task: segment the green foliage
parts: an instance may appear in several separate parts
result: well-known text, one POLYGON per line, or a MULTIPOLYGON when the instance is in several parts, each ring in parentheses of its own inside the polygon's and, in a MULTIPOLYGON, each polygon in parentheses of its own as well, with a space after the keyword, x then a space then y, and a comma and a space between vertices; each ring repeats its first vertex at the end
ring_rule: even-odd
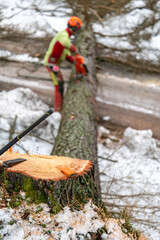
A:
POLYGON ((37 206, 36 214, 37 213, 38 213, 44 210, 43 209, 41 206, 37 206))
POLYGON ((11 204, 12 207, 17 207, 21 205, 21 201, 15 200, 17 201, 13 201, 11 204))
POLYGON ((8 222, 8 225, 12 225, 16 222, 14 220, 10 220, 12 221, 8 222))
POLYGON ((105 226, 103 227, 98 229, 97 232, 102 233, 100 234, 105 233, 106 233, 106 231, 105 226))
POLYGON ((139 236, 139 232, 133 228, 132 223, 131 225, 130 218, 131 218, 127 210, 125 209, 124 209, 121 214, 121 218, 125 220, 125 221, 121 226, 122 231, 126 234, 128 235, 129 234, 134 234, 132 235, 137 237, 139 236))
POLYGON ((71 228, 72 229, 70 226, 67 230, 67 234, 71 228))

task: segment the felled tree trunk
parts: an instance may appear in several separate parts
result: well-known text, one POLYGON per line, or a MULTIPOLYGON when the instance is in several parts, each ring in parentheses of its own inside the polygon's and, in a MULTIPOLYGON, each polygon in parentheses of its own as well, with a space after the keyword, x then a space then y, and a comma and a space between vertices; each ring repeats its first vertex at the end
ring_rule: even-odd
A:
MULTIPOLYGON (((98 169, 97 156, 97 130, 96 126, 95 105, 95 80, 94 76, 95 70, 94 66, 95 54, 94 38, 92 30, 90 25, 85 25, 83 30, 79 36, 76 42, 76 46, 77 46, 81 55, 87 58, 87 66, 90 72, 89 76, 81 77, 83 76, 77 76, 73 68, 73 70, 63 104, 62 117, 58 135, 55 141, 54 147, 52 153, 54 155, 65 156, 82 159, 88 160, 92 161, 94 167, 90 173, 86 175, 82 178, 78 178, 74 183, 74 192, 78 188, 80 200, 81 199, 86 202, 91 197, 95 204, 99 204, 101 200, 100 199, 100 186, 98 169), (89 80, 92 79, 93 83, 89 80)), ((62 186, 62 188, 66 186, 62 186)))
MULTIPOLYGON (((9 192, 22 189, 26 191, 26 197, 32 201, 37 203, 44 202, 48 203, 54 213, 58 212, 64 206, 69 205, 78 208, 90 199, 97 205, 101 205, 100 189, 97 159, 97 141, 96 118, 94 110, 95 84, 91 84, 87 76, 83 77, 75 75, 75 72, 73 71, 64 101, 62 115, 62 119, 58 135, 56 139, 52 154, 60 157, 52 156, 25 155, 16 153, 11 153, 7 152, 0 156, 1 165, 0 174, 0 179, 5 185, 9 192), (23 158, 27 160, 17 165, 8 168, 3 164, 7 160, 17 159, 18 158, 23 158)), ((93 34, 88 24, 88 27, 82 32, 77 40, 77 45, 79 48, 80 53, 88 59, 88 63, 87 65, 92 76, 93 83, 95 81, 94 77, 94 49, 93 34)))

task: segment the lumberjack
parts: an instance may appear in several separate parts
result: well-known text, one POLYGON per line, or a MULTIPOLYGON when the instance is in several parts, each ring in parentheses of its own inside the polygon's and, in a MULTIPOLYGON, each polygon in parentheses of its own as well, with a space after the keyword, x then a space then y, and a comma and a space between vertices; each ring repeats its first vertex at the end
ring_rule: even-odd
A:
POLYGON ((54 111, 61 111, 63 100, 63 95, 64 89, 63 85, 64 83, 62 74, 59 68, 60 64, 65 60, 66 60, 75 65, 77 73, 84 75, 88 72, 85 71, 88 71, 84 67, 84 60, 82 56, 78 55, 78 51, 76 47, 71 43, 70 37, 73 35, 77 34, 81 27, 82 27, 82 23, 81 19, 75 16, 72 16, 68 21, 68 25, 66 29, 57 33, 53 39, 51 41, 48 49, 45 55, 44 60, 44 64, 47 69, 49 72, 55 88, 54 101, 54 111), (71 55, 71 52, 77 54, 75 57, 71 55))

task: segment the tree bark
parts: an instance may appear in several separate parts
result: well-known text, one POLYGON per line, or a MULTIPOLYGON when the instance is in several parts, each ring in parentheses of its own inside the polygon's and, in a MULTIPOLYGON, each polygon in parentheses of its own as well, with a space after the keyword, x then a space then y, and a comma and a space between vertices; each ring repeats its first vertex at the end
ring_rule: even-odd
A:
MULTIPOLYGON (((88 176, 84 176, 83 179, 86 184, 82 183, 82 186, 78 185, 78 186, 81 190, 85 187, 89 189, 86 192, 86 198, 92 198, 95 204, 100 204, 100 185, 98 169, 97 154, 97 131, 95 109, 95 86, 96 86, 94 74, 95 74, 94 61, 95 63, 95 48, 94 37, 92 29, 90 25, 86 22, 83 28, 83 31, 81 32, 76 40, 76 45, 78 48, 81 55, 87 59, 87 66, 91 75, 83 77, 76 74, 74 69, 73 69, 68 87, 66 94, 64 98, 62 114, 62 118, 58 134, 53 147, 52 155, 66 156, 80 159, 91 160, 93 163, 94 167, 88 176), (92 78, 93 84, 91 84, 88 78, 92 78)), ((78 180, 78 184, 82 181, 78 180)), ((75 181, 75 189, 77 183, 75 181)))
MULTIPOLYGON (((87 58, 88 62, 87 65, 91 74, 84 77, 76 75, 74 69, 71 76, 68 88, 64 100, 62 115, 62 119, 58 135, 56 139, 52 153, 52 155, 56 155, 61 156, 58 165, 57 169, 64 174, 64 169, 70 172, 72 177, 65 175, 55 180, 50 176, 52 169, 49 167, 45 178, 42 176, 44 172, 42 165, 48 163, 51 167, 52 164, 49 159, 53 156, 32 156, 32 161, 30 156, 22 156, 16 155, 13 157, 8 159, 27 158, 26 162, 21 164, 21 166, 27 164, 23 169, 19 166, 8 169, 2 168, 0 172, 0 178, 10 193, 23 189, 26 193, 26 197, 32 201, 37 203, 44 202, 48 203, 53 213, 56 213, 67 205, 74 208, 79 208, 89 200, 92 199, 97 206, 101 206, 101 201, 98 169, 97 156, 97 133, 95 109, 95 103, 94 99, 95 95, 94 60, 95 55, 94 50, 93 31, 88 23, 77 39, 77 44, 80 54, 87 58), (76 159, 85 161, 87 167, 83 171, 79 171, 75 164, 76 159), (74 158, 75 162, 68 166, 63 163, 63 157, 67 157, 74 158), (32 164, 35 160, 35 173, 40 168, 40 175, 31 175, 29 170, 32 169, 32 164), (93 84, 87 79, 92 76, 93 84), (87 160, 92 160, 92 164, 87 165, 90 161, 87 160), (41 161, 44 159, 43 164, 41 161)), ((0 160, 4 161, 7 159, 3 159, 4 154, 0 160)))
MULTIPOLYGON (((11 194, 15 191, 18 191, 22 189, 26 192, 26 198, 29 198, 31 202, 39 203, 44 202, 48 203, 53 213, 57 213, 62 208, 67 205, 73 206, 77 208, 81 206, 81 204, 85 203, 88 196, 88 185, 93 189, 90 179, 88 179, 87 172, 89 175, 92 168, 92 162, 90 161, 82 160, 74 158, 63 157, 44 155, 32 155, 15 153, 11 151, 8 151, 0 156, 0 185, 2 181, 6 188, 11 194), (86 183, 87 180, 87 187, 82 188, 86 183), (17 165, 14 163, 20 161, 17 165)), ((90 193, 90 198, 94 197, 92 191, 90 193)))

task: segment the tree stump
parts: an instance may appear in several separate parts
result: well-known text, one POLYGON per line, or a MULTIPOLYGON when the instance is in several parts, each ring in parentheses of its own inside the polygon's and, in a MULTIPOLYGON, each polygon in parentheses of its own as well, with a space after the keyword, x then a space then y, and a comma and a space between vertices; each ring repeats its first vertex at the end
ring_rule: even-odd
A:
POLYGON ((12 151, 8 151, 0 156, 1 168, 0 173, 1 179, 4 183, 6 187, 9 192, 16 191, 23 189, 26 193, 26 197, 32 201, 37 203, 44 202, 48 203, 52 210, 52 212, 56 212, 66 205, 74 206, 75 207, 79 207, 81 203, 85 203, 87 198, 93 196, 87 188, 88 187, 84 188, 85 184, 90 184, 85 182, 86 178, 83 176, 90 174, 93 166, 91 160, 82 160, 75 158, 63 157, 59 156, 39 155, 33 155, 14 153, 12 151), (26 159, 26 161, 17 164, 8 168, 4 167, 5 163, 9 160, 13 160, 16 159, 26 159))

